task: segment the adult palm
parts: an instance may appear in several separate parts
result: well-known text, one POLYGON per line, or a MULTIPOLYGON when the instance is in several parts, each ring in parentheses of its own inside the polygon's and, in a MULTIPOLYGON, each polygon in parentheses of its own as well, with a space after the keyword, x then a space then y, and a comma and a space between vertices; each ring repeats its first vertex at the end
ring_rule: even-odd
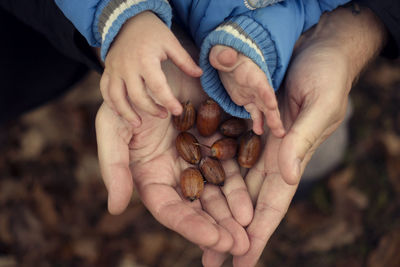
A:
MULTIPOLYGON (((205 249, 220 252, 229 252, 235 255, 245 254, 250 244, 244 227, 250 223, 253 215, 253 207, 245 184, 240 174, 237 164, 233 160, 222 163, 228 177, 223 188, 207 184, 200 200, 191 202, 183 198, 179 186, 180 173, 190 165, 178 156, 175 147, 175 139, 178 133, 171 122, 170 118, 162 119, 146 114, 140 114, 143 122, 139 128, 135 128, 121 118, 112 110, 103 104, 97 113, 96 126, 99 159, 102 175, 109 194, 108 201, 108 208, 111 213, 116 214, 123 212, 130 201, 133 189, 135 186, 143 203, 159 222, 205 249)), ((197 79, 190 78, 181 72, 171 63, 166 63, 164 70, 170 85, 178 99, 182 101, 192 100, 196 106, 206 97, 203 92, 197 79)), ((208 138, 198 138, 201 143, 210 144, 216 137, 208 138)))

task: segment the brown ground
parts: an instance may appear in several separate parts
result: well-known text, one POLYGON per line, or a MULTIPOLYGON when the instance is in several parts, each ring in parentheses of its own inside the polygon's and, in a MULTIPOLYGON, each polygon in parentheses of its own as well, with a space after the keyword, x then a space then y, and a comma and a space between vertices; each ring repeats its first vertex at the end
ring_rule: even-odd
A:
MULTIPOLYGON (((28 114, 0 129, 0 267, 23 266, 167 266, 201 266, 201 250, 173 232, 168 230, 155 221, 136 196, 125 213, 119 216, 112 216, 107 213, 106 207, 107 195, 101 180, 97 162, 94 123, 95 114, 101 100, 97 87, 99 77, 92 73, 68 95, 28 114)), ((313 187, 307 196, 293 203, 288 213, 266 248, 258 266, 368 266, 375 267, 400 266, 400 63, 378 60, 366 72, 352 93, 354 115, 351 121, 351 142, 342 165, 313 187)))

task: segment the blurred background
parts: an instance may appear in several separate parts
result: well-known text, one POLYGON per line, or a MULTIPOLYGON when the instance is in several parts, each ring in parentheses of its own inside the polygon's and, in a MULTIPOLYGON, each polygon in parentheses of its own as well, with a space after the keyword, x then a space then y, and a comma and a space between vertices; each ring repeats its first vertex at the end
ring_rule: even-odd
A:
MULTIPOLYGON (((144 207, 136 195, 123 215, 113 216, 107 213, 107 196, 98 167, 94 123, 96 112, 101 102, 101 97, 98 89, 99 75, 91 72, 67 94, 0 127, 0 267, 25 266, 110 266, 122 267, 165 266, 201 266, 201 250, 173 232, 160 225, 144 207)), ((364 73, 351 93, 354 109, 350 124, 350 144, 340 166, 313 185, 307 192, 293 202, 286 216, 268 244, 257 266, 400 266, 400 61, 389 61, 378 58, 364 73)), ((230 266, 232 262, 228 259, 225 266, 230 266)))

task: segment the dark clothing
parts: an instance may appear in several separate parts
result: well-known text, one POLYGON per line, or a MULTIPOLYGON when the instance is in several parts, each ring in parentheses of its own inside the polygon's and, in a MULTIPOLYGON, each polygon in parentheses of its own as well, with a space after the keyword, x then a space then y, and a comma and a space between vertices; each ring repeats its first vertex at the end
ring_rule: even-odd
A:
POLYGON ((380 19, 386 27, 390 35, 388 43, 383 52, 383 55, 391 58, 395 58, 400 56, 400 0, 359 0, 360 3, 370 8, 380 19))
POLYGON ((91 49, 86 43, 83 37, 77 32, 72 24, 64 16, 52 0, 44 0, 1 0, 0 5, 0 34, 1 38, 0 47, 2 54, 0 61, 0 125, 7 121, 60 95, 66 91, 86 74, 89 68, 101 71, 101 67, 91 49))

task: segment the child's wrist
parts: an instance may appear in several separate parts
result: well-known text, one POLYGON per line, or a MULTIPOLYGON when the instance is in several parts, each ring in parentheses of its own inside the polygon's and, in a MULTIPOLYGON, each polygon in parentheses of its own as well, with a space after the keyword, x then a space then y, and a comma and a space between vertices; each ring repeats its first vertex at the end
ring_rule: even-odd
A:
POLYGON ((116 6, 114 1, 105 2, 106 4, 96 12, 96 18, 93 27, 93 31, 96 39, 101 45, 101 59, 104 60, 112 43, 113 43, 115 38, 120 32, 127 22, 140 16, 154 16, 154 19, 160 19, 170 28, 172 17, 172 13, 171 8, 167 1, 161 0, 148 0, 144 1, 123 2, 123 4, 116 6))

